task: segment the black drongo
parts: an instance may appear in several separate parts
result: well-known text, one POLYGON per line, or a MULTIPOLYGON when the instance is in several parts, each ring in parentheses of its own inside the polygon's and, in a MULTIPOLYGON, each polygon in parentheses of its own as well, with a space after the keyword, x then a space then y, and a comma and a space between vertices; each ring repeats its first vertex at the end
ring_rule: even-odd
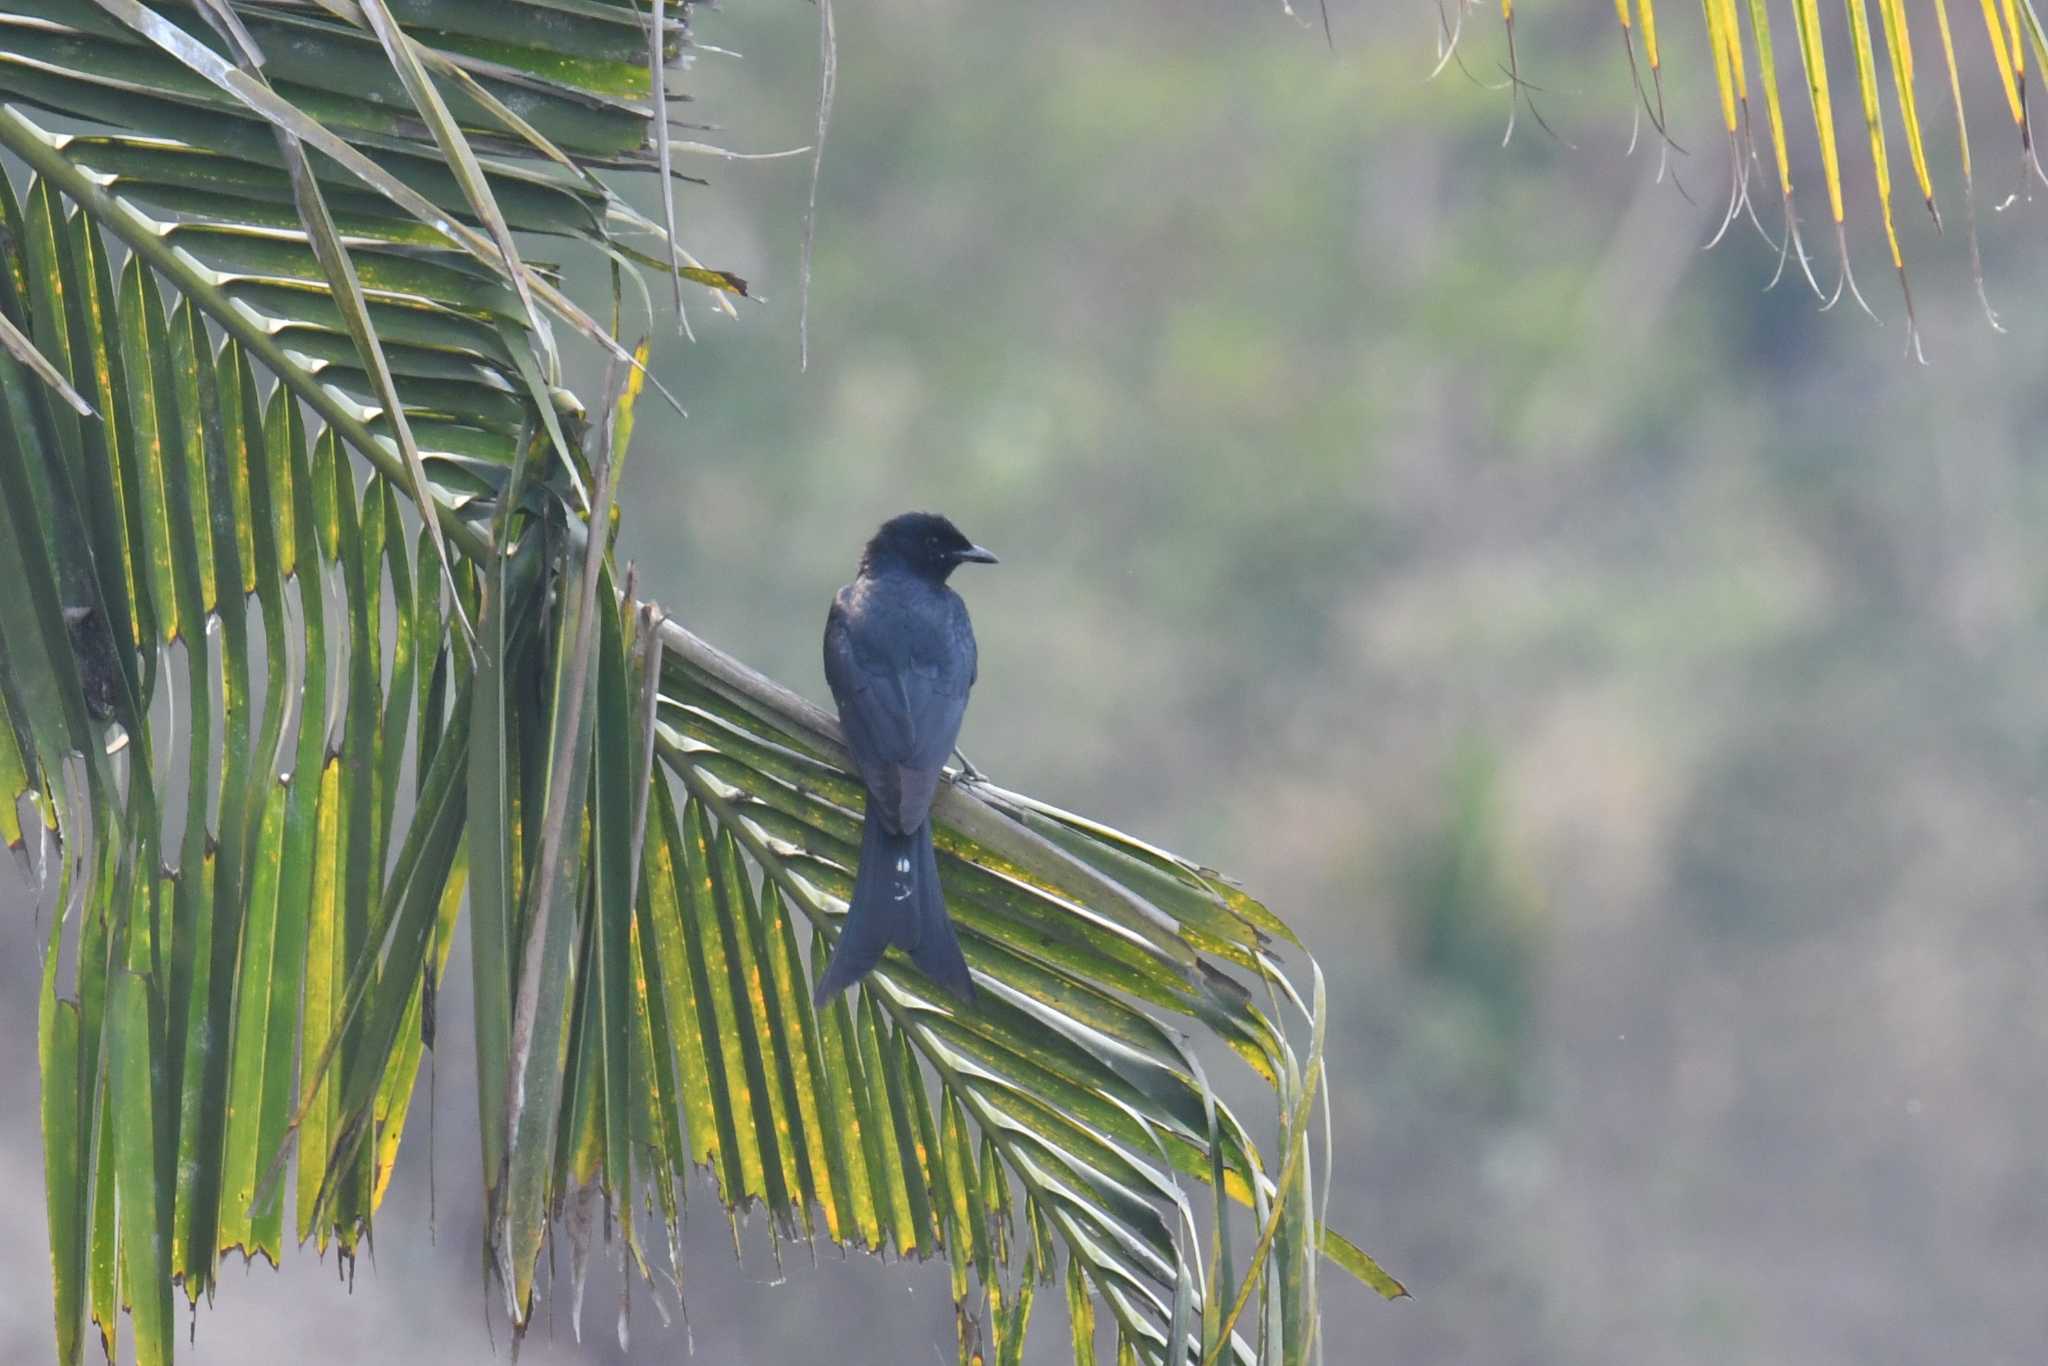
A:
POLYGON ((976 646, 966 606, 945 580, 962 561, 995 563, 995 555, 972 543, 941 515, 909 512, 886 522, 866 545, 854 580, 836 595, 824 635, 824 666, 847 745, 867 791, 859 866, 841 935, 814 995, 819 1003, 865 976, 891 944, 905 950, 914 964, 941 986, 964 1000, 973 996, 969 973, 940 893, 929 814, 945 762, 952 754, 977 669, 976 646))

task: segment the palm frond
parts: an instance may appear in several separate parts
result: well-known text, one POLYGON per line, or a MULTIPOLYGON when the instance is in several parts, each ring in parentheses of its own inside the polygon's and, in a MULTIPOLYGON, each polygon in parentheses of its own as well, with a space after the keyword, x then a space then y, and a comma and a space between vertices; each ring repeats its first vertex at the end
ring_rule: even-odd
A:
MULTIPOLYGON (((1675 125, 1679 110, 1666 104, 1667 79, 1675 61, 1710 77, 1725 165, 1719 224, 1710 246, 1746 219, 1779 257, 1772 287, 1794 268, 1829 309, 1847 296, 1874 317, 1853 270, 1850 230, 1860 199, 1883 231, 1886 257, 1901 290, 1908 355, 1925 358, 1895 204, 1895 165, 1904 167, 1937 235, 1944 230, 1943 196, 1960 194, 1973 280, 1989 325, 2003 331, 1987 291, 1978 239, 1976 170, 1967 105, 1974 86, 1995 100, 2012 156, 2003 203, 2026 191, 2029 180, 2048 185, 2034 138, 2027 69, 2048 67, 2048 36, 2033 0, 1983 0, 1980 23, 1951 21, 1950 0, 1932 0, 1932 15, 1901 0, 1844 0, 1838 11, 1813 0, 1787 0, 1797 71, 1780 69, 1787 57, 1769 0, 1702 0, 1696 29, 1683 29, 1651 0, 1613 0, 1640 121, 1646 117, 1660 144, 1657 177, 1663 179, 1697 142, 1675 125), (1786 84, 1802 87, 1835 258, 1833 287, 1824 289, 1807 243, 1795 165, 1803 150, 1780 91, 1786 84), (1845 171, 1839 120, 1851 89, 1870 169, 1866 197, 1845 171), (1940 189, 1945 149, 1928 125, 1942 102, 1954 113, 1956 187, 1940 189), (1937 37, 1944 92, 1928 104, 1920 67, 1933 49, 1930 33, 1937 37), (1778 222, 1768 225, 1758 211, 1754 182, 1767 174, 1778 199, 1778 222)), ((1511 4, 1502 6, 1502 21, 1509 68, 1509 132, 1529 86, 1514 54, 1518 31, 1511 4)), ((1472 0, 1457 0, 1443 20, 1439 72, 1473 39, 1464 21, 1472 0)))
POLYGON ((686 1176, 706 1167, 727 1210, 763 1207, 778 1236, 949 1258, 963 1350, 1016 1360, 1039 1286, 1064 1271, 1077 1360, 1091 1359, 1098 1306, 1123 1353, 1141 1360, 1305 1359, 1316 1334, 1315 1268, 1323 1255, 1389 1296, 1401 1289, 1313 1210, 1309 1130, 1324 1065, 1320 976, 1306 997, 1280 965, 1301 946, 1263 906, 1210 871, 993 784, 953 782, 936 807, 947 888, 982 998, 964 1009, 892 959, 853 1000, 810 1006, 850 886, 860 795, 828 717, 651 610, 617 574, 609 538, 647 358, 597 323, 531 255, 537 242, 660 268, 725 300, 745 283, 702 265, 621 199, 601 172, 669 172, 663 67, 687 46, 686 11, 603 0, 162 0, 0 0, 0 142, 27 170, 0 188, 0 487, 7 488, 0 637, 0 836, 57 876, 40 1020, 44 1136, 59 1360, 77 1362, 94 1332, 111 1359, 124 1307, 141 1362, 170 1359, 173 1287, 211 1296, 224 1253, 281 1259, 288 1239, 353 1256, 388 1185, 435 1020, 436 991, 463 913, 469 916, 488 1248, 517 1328, 534 1313, 536 1263, 561 1218, 578 1238, 597 1199, 635 1269, 674 1285, 686 1176), (1202 1054, 1239 1059, 1271 1094, 1271 1113, 1244 1120, 1206 1082, 1202 1054), (556 329, 610 357, 612 376, 591 406, 562 389, 556 329))

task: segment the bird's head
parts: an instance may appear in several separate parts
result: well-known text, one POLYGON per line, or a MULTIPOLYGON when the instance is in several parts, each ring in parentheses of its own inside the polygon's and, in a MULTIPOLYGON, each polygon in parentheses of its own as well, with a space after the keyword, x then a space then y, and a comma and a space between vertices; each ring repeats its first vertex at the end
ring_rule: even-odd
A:
POLYGON ((900 515, 884 523, 865 547, 861 562, 862 573, 889 568, 903 569, 940 583, 962 562, 997 563, 996 555, 968 540, 946 517, 933 513, 913 512, 900 515))

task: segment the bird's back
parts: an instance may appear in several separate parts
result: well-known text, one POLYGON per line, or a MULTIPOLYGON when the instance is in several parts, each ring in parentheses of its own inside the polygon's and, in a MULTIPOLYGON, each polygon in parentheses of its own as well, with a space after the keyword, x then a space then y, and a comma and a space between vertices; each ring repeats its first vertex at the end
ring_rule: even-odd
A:
POLYGON ((925 819, 941 770, 956 741, 977 667, 977 650, 965 603, 949 588, 906 574, 863 575, 838 592, 826 627, 824 664, 848 744, 872 798, 879 798, 893 825, 913 829, 925 819))

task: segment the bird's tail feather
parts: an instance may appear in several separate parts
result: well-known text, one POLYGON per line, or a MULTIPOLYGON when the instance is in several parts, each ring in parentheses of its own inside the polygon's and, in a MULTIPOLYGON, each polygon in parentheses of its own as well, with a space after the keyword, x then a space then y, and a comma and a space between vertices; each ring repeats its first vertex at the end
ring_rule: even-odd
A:
POLYGON ((941 986, 966 1001, 974 997, 968 970, 943 900, 929 822, 906 834, 891 834, 871 811, 864 820, 861 852, 853 893, 837 944, 814 993, 818 1005, 867 974, 891 945, 905 949, 914 964, 941 986))

